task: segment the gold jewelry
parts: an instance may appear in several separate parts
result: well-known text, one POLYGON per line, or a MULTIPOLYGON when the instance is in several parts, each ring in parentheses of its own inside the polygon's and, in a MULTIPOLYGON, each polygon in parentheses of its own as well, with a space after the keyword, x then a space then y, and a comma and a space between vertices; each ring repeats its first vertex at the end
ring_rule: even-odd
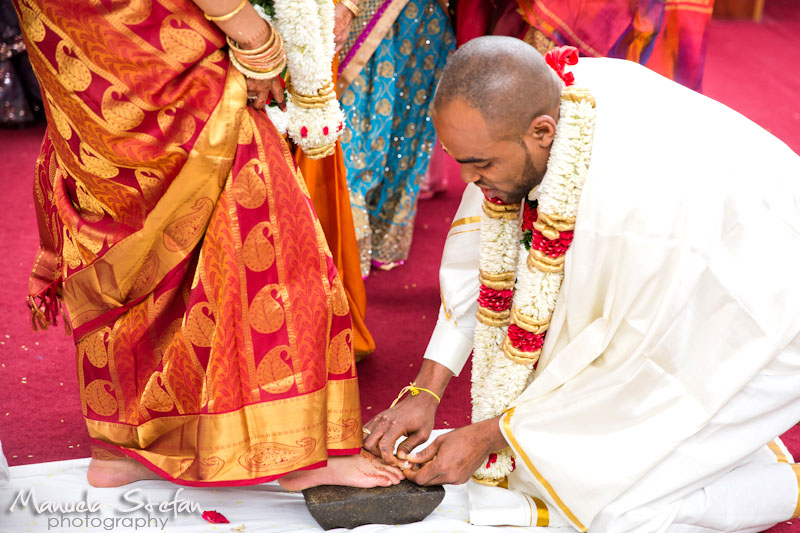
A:
POLYGON ((272 28, 269 39, 262 45, 255 49, 244 49, 239 46, 237 42, 233 40, 230 36, 226 36, 226 40, 230 48, 234 49, 238 54, 245 55, 256 55, 266 51, 274 44, 276 32, 272 28))
POLYGON ((283 41, 279 33, 270 25, 271 31, 270 36, 264 44, 254 49, 242 49, 229 35, 226 39, 229 46, 229 56, 234 67, 247 77, 254 79, 270 79, 280 75, 286 65, 286 55, 283 41))
POLYGON ((372 434, 371 433, 371 432, 368 428, 364 427, 362 427, 362 430, 363 434, 368 435, 372 434))
POLYGON ((225 21, 229 20, 235 16, 244 9, 246 4, 247 4, 248 0, 242 0, 240 4, 233 10, 226 14, 217 16, 207 15, 209 14, 204 13, 205 18, 210 21, 217 22, 225 21))
POLYGON ((410 392, 410 396, 416 396, 422 391, 426 392, 433 396, 437 401, 437 403, 440 403, 440 397, 429 389, 418 387, 416 386, 415 382, 411 382, 410 384, 402 389, 397 397, 390 406, 390 408, 395 406, 402 397, 406 392, 410 392))
POLYGON ((284 57, 281 63, 273 69, 266 71, 255 70, 241 63, 235 54, 233 50, 229 50, 229 56, 234 67, 246 77, 250 78, 263 80, 275 78, 277 76, 284 70, 286 61, 284 57))
POLYGON ((358 17, 360 11, 359 7, 355 3, 350 0, 339 0, 339 3, 342 3, 346 8, 352 12, 355 17, 358 17))

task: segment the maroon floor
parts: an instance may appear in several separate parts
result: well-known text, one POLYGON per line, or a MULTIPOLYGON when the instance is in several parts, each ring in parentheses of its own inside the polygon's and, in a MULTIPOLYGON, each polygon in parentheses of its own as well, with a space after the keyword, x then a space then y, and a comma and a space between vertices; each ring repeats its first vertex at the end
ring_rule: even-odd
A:
MULTIPOLYGON (((0 436, 6 456, 13 465, 86 457, 88 441, 80 413, 73 345, 60 327, 41 333, 32 333, 25 303, 27 279, 37 241, 31 191, 32 170, 43 130, 39 128, 20 131, 0 131, 0 243, 0 436)), ((391 272, 375 272, 367 281, 369 304, 367 322, 376 339, 378 350, 359 365, 364 418, 369 419, 390 403, 399 389, 414 377, 428 337, 435 323, 438 305, 437 270, 444 237, 459 200, 461 184, 453 184, 450 190, 420 204, 413 249, 407 265, 391 272)), ((800 154, 800 74, 795 54, 800 48, 800 4, 792 0, 767 0, 764 21, 760 25, 745 21, 713 21, 711 31, 704 86, 707 94, 740 111, 775 134, 800 154)), ((456 427, 469 422, 468 367, 461 378, 452 381, 437 415, 436 428, 456 427)), ((784 439, 795 456, 800 456, 800 428, 795 427, 784 439)), ((771 533, 800 531, 798 524, 773 527, 771 533)))

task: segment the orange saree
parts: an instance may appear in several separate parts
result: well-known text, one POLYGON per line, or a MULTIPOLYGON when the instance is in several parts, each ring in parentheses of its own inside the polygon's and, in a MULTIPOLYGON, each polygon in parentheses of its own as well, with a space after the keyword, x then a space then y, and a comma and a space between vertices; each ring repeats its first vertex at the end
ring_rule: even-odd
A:
POLYGON ((74 334, 82 410, 98 457, 111 453, 131 456, 168 480, 187 485, 235 485, 267 482, 291 471, 323 466, 329 455, 356 454, 361 445, 360 413, 347 298, 305 186, 287 146, 264 114, 246 106, 245 79, 228 64, 224 37, 189 0, 92 1, 15 0, 32 63, 43 90, 49 125, 37 163, 34 189, 42 243, 31 278, 29 303, 39 326, 55 321, 59 293, 74 334))

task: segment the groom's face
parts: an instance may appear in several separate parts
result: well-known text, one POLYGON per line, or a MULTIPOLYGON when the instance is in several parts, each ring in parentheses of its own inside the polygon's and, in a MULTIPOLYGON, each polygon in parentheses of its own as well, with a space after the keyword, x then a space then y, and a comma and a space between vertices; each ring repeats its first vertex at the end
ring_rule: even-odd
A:
POLYGON ((521 201, 533 187, 539 183, 544 174, 544 168, 537 168, 535 153, 531 155, 529 147, 524 141, 523 136, 514 134, 504 135, 502 125, 488 125, 479 111, 460 99, 455 99, 434 112, 433 119, 435 128, 444 150, 460 164, 462 181, 477 184, 487 198, 497 198, 508 203, 516 203, 521 201))

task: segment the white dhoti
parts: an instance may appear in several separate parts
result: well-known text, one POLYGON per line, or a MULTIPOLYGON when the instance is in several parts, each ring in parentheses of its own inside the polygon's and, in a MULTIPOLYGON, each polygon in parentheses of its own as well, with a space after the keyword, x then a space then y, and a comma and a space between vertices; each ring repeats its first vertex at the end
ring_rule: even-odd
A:
MULTIPOLYGON (((518 459, 508 486, 521 495, 489 513, 483 502, 503 500, 485 495, 473 502, 473 521, 508 525, 514 508, 540 518, 536 503, 547 505, 550 525, 567 524, 581 531, 756 531, 799 514, 798 468, 762 447, 800 420, 800 167, 800 158, 778 140, 734 111, 629 62, 605 59, 583 59, 573 70, 577 85, 589 87, 597 102, 597 123, 590 168, 580 203, 573 243, 566 256, 565 277, 534 379, 501 420, 501 429, 518 459)), ((440 275, 443 304, 426 356, 459 373, 471 349, 478 285, 480 191, 469 185, 448 237, 440 275)))

